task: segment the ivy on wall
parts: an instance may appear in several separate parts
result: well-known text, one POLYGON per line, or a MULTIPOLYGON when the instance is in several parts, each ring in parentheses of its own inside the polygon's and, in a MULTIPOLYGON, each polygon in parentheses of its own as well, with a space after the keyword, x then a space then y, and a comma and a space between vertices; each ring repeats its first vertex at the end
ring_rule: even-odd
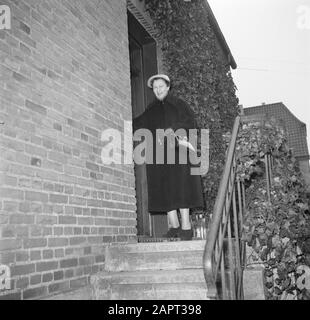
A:
POLYGON ((306 185, 304 181, 297 162, 288 147, 284 130, 279 126, 275 120, 271 119, 262 123, 254 122, 244 124, 238 136, 237 153, 238 164, 237 169, 237 174, 240 180, 244 181, 246 185, 246 208, 244 222, 243 238, 254 251, 254 259, 264 264, 265 269, 264 273, 267 299, 277 300, 282 299, 310 299, 310 214, 306 191, 306 185), (273 160, 270 199, 267 192, 264 156, 270 154, 273 160))
POLYGON ((212 213, 225 160, 226 145, 222 135, 232 130, 233 123, 238 111, 238 100, 235 93, 236 89, 231 75, 230 68, 216 44, 215 34, 210 24, 208 13, 204 5, 204 0, 193 0, 189 2, 177 0, 145 0, 146 9, 149 13, 158 32, 163 58, 164 71, 171 77, 173 94, 185 100, 191 107, 195 113, 199 128, 205 128, 210 130, 210 162, 208 174, 203 177, 203 182, 206 207, 206 213, 212 213))

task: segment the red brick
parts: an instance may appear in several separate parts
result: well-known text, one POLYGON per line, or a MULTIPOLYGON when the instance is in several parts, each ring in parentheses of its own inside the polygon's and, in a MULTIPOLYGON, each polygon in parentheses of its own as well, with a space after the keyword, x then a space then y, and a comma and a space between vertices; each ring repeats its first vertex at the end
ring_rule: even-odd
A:
POLYGON ((47 274, 43 274, 42 279, 42 281, 43 283, 50 282, 52 281, 54 277, 53 273, 45 273, 47 274))
POLYGON ((29 236, 29 226, 16 226, 15 230, 17 238, 24 238, 29 236))
POLYGON ((34 224, 34 221, 35 219, 33 215, 17 214, 12 214, 9 219, 11 225, 12 224, 29 224, 34 224))
POLYGON ((53 293, 66 291, 66 290, 70 289, 70 284, 68 280, 66 281, 60 282, 49 285, 48 289, 49 291, 49 293, 53 293))
POLYGON ((22 212, 26 213, 30 212, 30 203, 28 202, 23 202, 25 203, 20 203, 19 206, 19 211, 22 212))
POLYGON ((33 285, 37 285, 37 284, 41 283, 42 276, 41 274, 37 274, 30 277, 30 283, 33 287, 33 285))
POLYGON ((3 185, 14 186, 18 185, 17 184, 17 178, 10 176, 9 176, 6 174, 0 174, 0 180, 3 185))
POLYGON ((43 259, 49 260, 47 259, 52 259, 54 255, 53 252, 53 250, 51 249, 47 250, 43 250, 42 255, 43 253, 43 259))
POLYGON ((53 235, 55 236, 59 236, 64 234, 64 232, 63 227, 57 227, 59 226, 53 228, 53 235))
POLYGON ((70 238, 70 245, 78 245, 86 242, 88 240, 84 237, 72 237, 74 238, 70 238))
POLYGON ((78 219, 74 216, 59 216, 59 224, 76 224, 77 220, 78 219))
POLYGON ((81 225, 93 225, 94 223, 94 219, 91 217, 78 217, 78 224, 81 225))
POLYGON ((24 265, 20 265, 12 266, 11 269, 11 277, 17 276, 30 274, 35 272, 35 264, 22 264, 24 265))
POLYGON ((25 198, 26 200, 31 201, 47 202, 48 200, 48 195, 44 193, 39 192, 27 191, 26 190, 25 198))
POLYGON ((53 225, 57 224, 57 216, 47 215, 40 215, 36 217, 36 222, 37 224, 48 225, 53 225))
POLYGON ((9 188, 2 188, 4 187, 0 188, 0 196, 2 199, 4 198, 20 200, 23 200, 24 196, 24 192, 20 190, 9 188))
POLYGON ((26 46, 22 43, 20 43, 20 48, 22 52, 23 52, 27 55, 31 55, 31 50, 26 46))
POLYGON ((84 255, 90 255, 92 252, 92 247, 88 246, 89 247, 85 247, 84 250, 84 255))
POLYGON ((70 196, 69 200, 69 204, 76 205, 85 206, 87 202, 87 200, 83 198, 79 197, 70 196))
POLYGON ((23 277, 25 278, 21 278, 16 281, 16 288, 19 289, 24 289, 28 287, 30 282, 29 279, 29 277, 23 277))
POLYGON ((24 263, 29 261, 30 258, 29 253, 28 251, 19 251, 17 252, 16 253, 16 262, 24 262, 24 263))
POLYGON ((11 50, 9 46, 2 42, 0 42, 0 51, 1 51, 9 55, 11 54, 11 50))
POLYGON ((66 238, 49 238, 48 241, 48 247, 63 247, 68 245, 68 239, 66 238))
POLYGON ((52 208, 53 208, 53 213, 60 214, 64 213, 64 207, 61 205, 56 205, 54 204, 52 208))
POLYGON ((32 299, 42 297, 46 295, 47 293, 47 287, 43 286, 43 287, 32 288, 24 291, 23 294, 23 299, 27 300, 28 299, 32 299))
POLYGON ((101 263, 105 262, 105 256, 104 255, 100 255, 95 257, 95 262, 97 263, 101 263))
POLYGON ((15 262, 15 254, 16 253, 7 251, 5 252, 1 252, 0 255, 0 262, 3 264, 7 264, 5 265, 11 264, 15 262))
POLYGON ((55 258, 63 258, 65 255, 65 250, 63 249, 56 249, 55 252, 55 258))
POLYGON ((43 158, 45 158, 47 154, 46 150, 43 148, 31 145, 26 145, 25 148, 25 152, 31 155, 35 156, 39 156, 43 158))
POLYGON ((74 207, 74 215, 83 215, 83 208, 79 207, 74 207))
POLYGON ((73 194, 74 192, 73 187, 69 186, 65 186, 65 193, 68 194, 73 194))
POLYGON ((81 235, 82 233, 82 228, 80 227, 75 227, 73 228, 74 234, 75 235, 81 235))
POLYGON ((96 164, 94 163, 86 162, 86 168, 92 171, 98 172, 100 171, 100 167, 96 164))
POLYGON ((34 103, 28 100, 25 101, 25 106, 29 109, 37 113, 39 113, 46 116, 47 112, 46 108, 40 105, 34 103))
POLYGON ((64 271, 61 270, 59 271, 54 272, 54 280, 56 281, 64 279, 64 271))
POLYGON ((90 207, 104 207, 103 202, 100 200, 89 199, 88 201, 87 199, 87 206, 90 207))
POLYGON ((97 138, 99 137, 99 131, 96 130, 89 127, 85 126, 85 132, 97 138))
POLYGON ((31 251, 30 254, 30 260, 32 261, 36 261, 41 260, 42 256, 41 258, 41 251, 31 251))
POLYGON ((90 243, 97 244, 101 244, 102 242, 102 236, 89 236, 88 238, 88 242, 90 243))
POLYGON ((53 147, 53 141, 49 139, 45 138, 43 138, 43 146, 48 149, 52 149, 53 147))
POLYGON ((64 230, 64 235, 69 236, 74 234, 73 227, 65 227, 64 230))
POLYGON ((43 189, 47 191, 54 191, 54 184, 53 184, 49 182, 45 182, 43 185, 43 189))
POLYGON ((60 261, 60 268, 67 268, 74 267, 78 266, 78 259, 76 258, 71 258, 73 259, 68 259, 60 261))
POLYGON ((47 246, 47 239, 43 238, 35 238, 31 239, 31 238, 29 239, 24 239, 23 244, 24 242, 24 247, 25 249, 34 248, 42 248, 47 246))
POLYGON ((74 269, 69 269, 65 270, 65 278, 73 278, 74 276, 74 269))
POLYGON ((10 225, 8 225, 6 226, 0 227, 0 232, 1 238, 15 238, 16 233, 15 232, 15 227, 10 225))
POLYGON ((95 218, 95 225, 101 225, 105 226, 109 225, 109 219, 105 218, 95 218))
POLYGON ((72 289, 76 289, 84 287, 88 284, 87 277, 85 277, 78 279, 70 280, 70 288, 72 289))
POLYGON ((51 227, 46 226, 44 227, 43 228, 43 235, 44 237, 53 235, 53 228, 51 227))
POLYGON ((76 269, 75 270, 75 277, 80 277, 84 275, 84 267, 80 267, 76 269))
POLYGON ((86 265, 90 265, 94 264, 95 260, 94 256, 91 256, 87 257, 80 257, 79 260, 79 265, 82 266, 86 265))
POLYGON ((49 197, 49 201, 53 203, 59 203, 64 204, 68 203, 68 196, 60 195, 50 194, 49 197))
POLYGON ((58 261, 46 261, 48 262, 43 261, 45 262, 40 262, 36 263, 36 272, 48 271, 57 269, 58 267, 58 261))
POLYGON ((94 265, 90 268, 93 268, 91 270, 91 274, 95 274, 101 271, 100 268, 100 266, 98 265, 94 265))
POLYGON ((50 151, 48 155, 48 159, 53 161, 58 162, 62 164, 66 164, 68 162, 67 158, 64 154, 55 152, 54 151, 50 151))
POLYGON ((0 239, 0 251, 10 250, 14 250, 18 249, 22 247, 22 242, 21 240, 11 239, 0 239))
POLYGON ((66 215, 70 215, 70 216, 74 215, 74 211, 73 207, 66 206, 65 209, 65 213, 66 215))

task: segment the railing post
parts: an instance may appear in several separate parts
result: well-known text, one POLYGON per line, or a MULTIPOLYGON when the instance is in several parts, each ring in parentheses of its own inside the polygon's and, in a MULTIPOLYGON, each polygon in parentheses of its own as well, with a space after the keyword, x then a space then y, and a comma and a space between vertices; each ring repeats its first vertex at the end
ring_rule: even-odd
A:
POLYGON ((241 233, 242 221, 242 216, 245 206, 245 200, 241 194, 245 192, 240 187, 240 183, 237 181, 239 203, 238 214, 236 204, 236 194, 235 190, 236 186, 236 170, 237 164, 235 155, 235 151, 240 122, 240 117, 237 117, 234 124, 231 140, 226 155, 226 162, 219 188, 211 221, 209 226, 206 244, 203 257, 204 274, 208 288, 208 294, 210 298, 218 297, 224 299, 239 299, 243 297, 241 285, 242 285, 242 275, 241 260, 239 243, 240 243, 239 225, 241 233), (228 265, 226 265, 226 256, 227 246, 223 246, 228 239, 228 265), (228 291, 226 278, 228 273, 230 294, 228 291), (219 289, 217 286, 218 278, 220 280, 219 289), (238 256, 234 260, 234 255, 238 256), (234 220, 232 224, 231 218, 234 220), (238 268, 237 273, 235 268, 238 268), (227 234, 228 238, 225 238, 227 234))
POLYGON ((271 203, 271 180, 270 175, 269 160, 269 155, 267 154, 265 154, 264 158, 265 166, 266 178, 267 190, 268 202, 271 203))

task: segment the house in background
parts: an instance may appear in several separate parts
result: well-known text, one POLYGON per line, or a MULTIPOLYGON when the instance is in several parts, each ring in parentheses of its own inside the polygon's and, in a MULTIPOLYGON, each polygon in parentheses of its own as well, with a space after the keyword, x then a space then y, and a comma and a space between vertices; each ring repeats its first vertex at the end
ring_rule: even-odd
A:
MULTIPOLYGON (((9 283, 0 288, 0 299, 36 299, 86 286, 89 282, 90 276, 103 270, 105 266, 105 248, 112 243, 137 243, 137 232, 148 232, 149 221, 145 220, 146 200, 146 187, 145 172, 135 171, 134 164, 110 165, 102 163, 101 152, 105 144, 100 137, 105 129, 116 129, 124 133, 124 121, 130 121, 142 112, 153 95, 146 87, 146 79, 159 71, 164 72, 160 44, 151 19, 144 9, 144 1, 138 0, 47 0, 43 1, 23 0, 3 0, 11 9, 12 25, 10 30, 0 30, 0 137, 0 265, 6 266, 10 272, 9 283)), ((226 67, 225 73, 237 66, 206 0, 204 6, 204 13, 210 18, 211 30, 216 38, 221 58, 226 67)), ((125 153, 123 144, 119 154, 125 153)))
POLYGON ((309 193, 310 191, 310 172, 309 159, 310 159, 308 146, 307 141, 307 131, 306 124, 301 121, 281 102, 277 103, 269 104, 264 104, 257 106, 245 108, 243 109, 244 115, 248 118, 252 116, 264 116, 267 118, 273 117, 279 121, 283 126, 287 133, 288 145, 292 150, 294 156, 299 163, 300 168, 306 181, 309 186, 309 193))

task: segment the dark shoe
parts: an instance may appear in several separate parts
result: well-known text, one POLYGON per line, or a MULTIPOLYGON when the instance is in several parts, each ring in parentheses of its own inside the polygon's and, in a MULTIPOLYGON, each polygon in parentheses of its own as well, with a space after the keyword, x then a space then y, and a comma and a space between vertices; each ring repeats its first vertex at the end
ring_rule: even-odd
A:
POLYGON ((176 228, 170 228, 166 234, 165 233, 164 237, 169 238, 177 238, 179 236, 180 228, 180 227, 176 228))
POLYGON ((189 230, 185 230, 181 229, 180 232, 179 237, 180 235, 180 239, 184 241, 185 239, 185 241, 192 240, 193 235, 193 231, 191 229, 189 230))

